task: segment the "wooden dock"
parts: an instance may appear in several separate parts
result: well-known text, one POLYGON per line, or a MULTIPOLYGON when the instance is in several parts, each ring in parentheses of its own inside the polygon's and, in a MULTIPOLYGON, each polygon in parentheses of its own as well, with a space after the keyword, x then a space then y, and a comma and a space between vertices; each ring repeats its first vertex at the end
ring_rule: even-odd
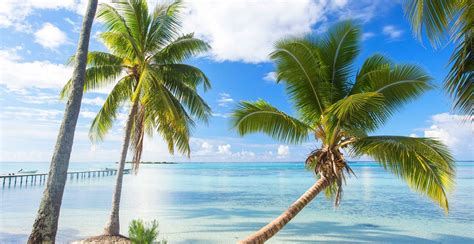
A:
MULTIPOLYGON (((24 186, 31 185, 35 185, 39 184, 40 185, 45 184, 48 174, 44 173, 24 174, 19 173, 14 175, 0 175, 0 182, 2 182, 3 188, 8 187, 24 186)), ((79 171, 67 172, 67 179, 72 180, 76 179, 76 180, 94 177, 100 177, 113 175, 117 175, 117 169, 110 169, 105 169, 99 170, 79 171)), ((131 169, 124 169, 124 174, 130 173, 131 169)))

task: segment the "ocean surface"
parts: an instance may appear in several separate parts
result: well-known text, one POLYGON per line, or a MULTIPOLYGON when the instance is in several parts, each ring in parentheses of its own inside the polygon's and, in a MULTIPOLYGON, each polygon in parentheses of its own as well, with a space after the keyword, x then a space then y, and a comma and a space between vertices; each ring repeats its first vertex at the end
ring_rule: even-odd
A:
MULTIPOLYGON (((142 165, 138 174, 125 175, 120 216, 122 233, 126 234, 128 223, 133 219, 158 220, 160 224, 160 239, 165 238, 171 243, 233 243, 256 230, 276 217, 313 184, 315 179, 312 173, 304 169, 303 163, 184 163, 168 165, 142 165)), ((403 181, 386 172, 375 163, 351 163, 357 177, 350 177, 345 186, 341 206, 334 210, 333 203, 322 195, 317 197, 292 221, 268 243, 311 243, 315 242, 340 243, 374 242, 383 243, 474 243, 474 162, 458 162, 457 167, 456 188, 449 196, 450 212, 446 215, 442 209, 425 197, 410 190, 403 181)), ((115 176, 68 180, 63 200, 57 237, 58 243, 65 243, 101 233, 108 216, 115 176)), ((25 243, 37 211, 44 186, 1 188, 0 215, 0 243, 25 243)), ((49 165, 45 163, 0 163, 0 174, 14 172, 20 169, 47 172, 49 165)), ((70 171, 114 167, 114 163, 71 163, 70 171)))

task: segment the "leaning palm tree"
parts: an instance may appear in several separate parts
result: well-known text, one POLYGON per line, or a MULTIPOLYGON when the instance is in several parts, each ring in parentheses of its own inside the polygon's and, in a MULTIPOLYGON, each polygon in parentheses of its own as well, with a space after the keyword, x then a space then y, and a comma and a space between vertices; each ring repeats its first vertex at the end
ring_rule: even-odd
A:
POLYGON ((432 199, 448 211, 448 201, 445 193, 452 188, 454 175, 453 159, 447 148, 439 141, 427 138, 415 138, 399 136, 374 136, 368 135, 384 124, 390 116, 406 102, 415 98, 432 87, 429 76, 418 66, 403 64, 394 64, 382 55, 374 55, 367 58, 353 78, 351 76, 354 61, 359 52, 359 27, 349 22, 341 22, 328 31, 321 39, 311 36, 300 38, 287 38, 276 43, 275 50, 270 56, 276 65, 277 80, 285 84, 286 90, 298 113, 298 117, 294 117, 279 110, 263 100, 252 102, 242 101, 232 115, 232 123, 241 135, 257 132, 262 132, 285 143, 300 143, 307 140, 310 135, 322 145, 310 153, 306 160, 306 167, 314 172, 318 179, 313 185, 280 216, 257 232, 245 239, 240 243, 262 243, 274 235, 324 189, 329 196, 335 197, 335 206, 339 205, 342 195, 342 186, 347 175, 353 173, 343 154, 346 150, 353 156, 369 155, 382 166, 407 182, 410 187, 432 199))
POLYGON ((47 183, 35 221, 29 238, 28 243, 54 243, 57 231, 59 217, 63 194, 66 182, 70 156, 71 154, 75 131, 76 126, 80 110, 86 69, 87 55, 89 46, 90 34, 97 7, 97 0, 89 0, 83 21, 82 28, 80 35, 72 78, 70 82, 70 95, 66 106, 62 124, 59 131, 49 171, 47 183))
MULTIPOLYGON (((190 152, 189 141, 190 131, 195 119, 206 121, 210 113, 210 108, 198 94, 197 89, 202 85, 205 90, 210 88, 210 82, 203 72, 196 67, 183 63, 186 59, 210 49, 208 44, 201 40, 194 38, 193 34, 179 35, 179 12, 182 6, 180 0, 169 4, 157 5, 150 15, 146 0, 118 1, 112 5, 102 4, 96 17, 104 23, 106 31, 99 36, 110 52, 90 52, 88 58, 87 76, 84 88, 87 91, 115 84, 102 107, 94 119, 90 129, 90 138, 95 141, 103 139, 112 126, 122 105, 129 105, 130 109, 125 128, 125 134, 119 164, 110 217, 105 229, 105 235, 119 235, 119 209, 124 167, 130 144, 133 151, 134 169, 138 167, 142 153, 145 134, 151 135, 155 132, 159 133, 168 144, 169 151, 173 153, 176 147, 178 151, 189 156, 190 152)), ((67 84, 61 94, 67 94, 71 84, 67 84)))
POLYGON ((453 42, 456 46, 450 58, 451 68, 445 80, 445 89, 454 99, 454 108, 471 116, 474 116, 474 104, 472 94, 474 90, 473 78, 474 64, 474 5, 472 1, 466 0, 404 0, 405 12, 411 22, 413 31, 417 39, 421 40, 423 27, 433 47, 438 47, 443 43, 443 39, 445 39, 450 35, 449 41, 453 42))

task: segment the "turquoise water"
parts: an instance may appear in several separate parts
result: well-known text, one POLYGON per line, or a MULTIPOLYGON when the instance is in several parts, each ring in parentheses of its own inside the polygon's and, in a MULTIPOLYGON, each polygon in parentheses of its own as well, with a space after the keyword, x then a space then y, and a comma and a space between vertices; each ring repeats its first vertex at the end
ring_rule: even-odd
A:
MULTIPOLYGON (((121 218, 122 233, 126 233, 128 223, 133 219, 160 220, 160 235, 173 243, 232 243, 257 229, 278 215, 313 184, 314 178, 311 173, 305 170, 302 163, 185 163, 172 165, 142 165, 138 175, 126 175, 122 197, 121 218)), ((338 209, 334 209, 331 201, 319 196, 279 233, 269 243, 297 243, 326 242, 336 243, 359 242, 474 243, 474 162, 458 163, 457 170, 456 189, 449 196, 451 210, 448 215, 428 199, 413 192, 402 182, 373 163, 353 163, 352 167, 357 176, 349 179, 345 188, 342 204, 338 209)), ((114 176, 68 181, 63 200, 58 233, 58 243, 64 243, 100 233, 107 219, 111 199, 114 176)), ((0 217, 0 243, 24 243, 31 228, 44 186, 29 186, 21 188, 1 188, 0 217)), ((0 174, 17 171, 21 169, 47 171, 48 164, 31 163, 27 164, 0 163, 0 174)), ((101 164, 77 163, 71 165, 70 170, 94 169, 114 166, 114 164, 101 164)))

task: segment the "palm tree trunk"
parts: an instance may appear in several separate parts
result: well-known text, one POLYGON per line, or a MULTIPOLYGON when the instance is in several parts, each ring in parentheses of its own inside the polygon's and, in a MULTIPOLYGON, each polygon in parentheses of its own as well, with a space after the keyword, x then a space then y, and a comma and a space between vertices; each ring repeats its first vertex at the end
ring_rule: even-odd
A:
POLYGON ((42 200, 29 238, 28 243, 54 243, 57 231, 59 217, 63 194, 67 177, 67 172, 74 139, 75 130, 80 110, 84 87, 86 65, 91 29, 94 17, 96 12, 98 0, 90 0, 88 4, 85 16, 82 25, 82 30, 79 40, 74 71, 72 77, 72 84, 73 88, 66 105, 65 112, 59 132, 54 150, 46 187, 44 191, 42 200))
POLYGON ((244 240, 237 242, 240 244, 250 244, 263 243, 268 240, 272 237, 280 230, 292 219, 313 199, 325 188, 329 185, 330 181, 325 178, 321 178, 287 209, 287 210, 274 220, 253 234, 249 236, 244 240))
POLYGON ((109 220, 104 230, 106 235, 119 235, 120 233, 119 210, 123 179, 123 173, 130 141, 131 132, 133 127, 134 122, 134 118, 137 112, 139 99, 135 99, 130 112, 125 128, 125 132, 124 141, 122 146, 121 157, 118 166, 115 189, 113 194, 112 203, 112 208, 109 220))

